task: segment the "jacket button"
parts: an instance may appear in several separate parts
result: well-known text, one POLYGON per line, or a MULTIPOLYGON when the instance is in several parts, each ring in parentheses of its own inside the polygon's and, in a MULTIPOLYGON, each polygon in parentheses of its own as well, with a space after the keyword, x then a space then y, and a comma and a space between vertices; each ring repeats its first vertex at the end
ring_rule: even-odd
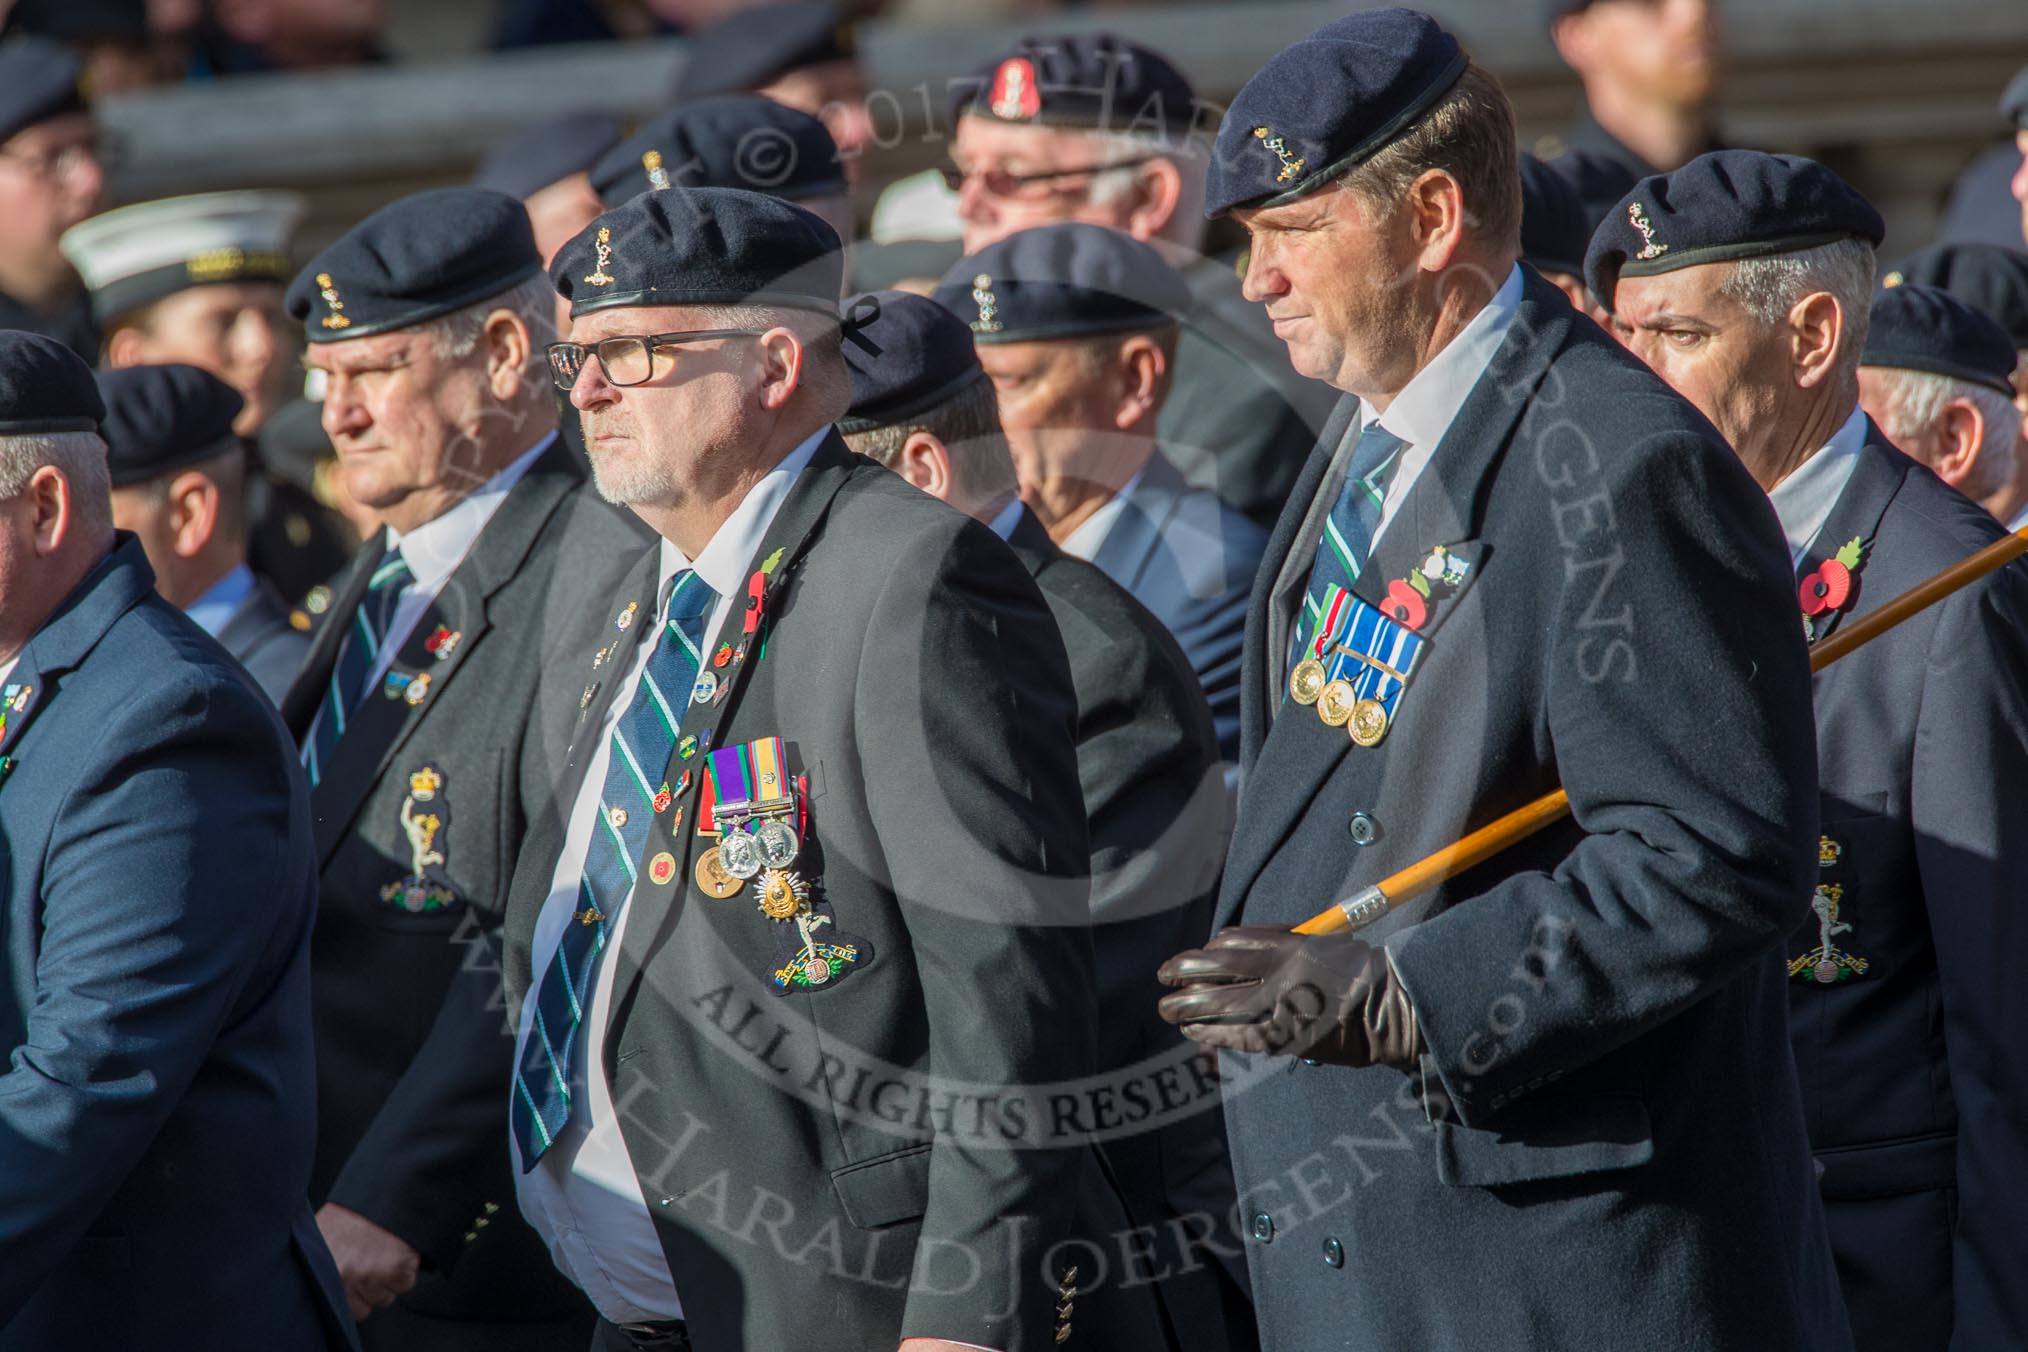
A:
POLYGON ((1379 822, 1367 812, 1354 812, 1348 827, 1353 843, 1362 847, 1370 845, 1378 839, 1380 832, 1379 822))
POLYGON ((1273 1219, 1267 1212, 1255 1213, 1251 1220, 1251 1234, 1254 1239, 1263 1243, 1271 1242, 1274 1235, 1275 1227, 1273 1219))
POLYGON ((1343 1247, 1340 1241, 1335 1238, 1327 1238, 1322 1245, 1324 1260, 1328 1266, 1334 1269, 1339 1269, 1343 1267, 1345 1259, 1343 1247))

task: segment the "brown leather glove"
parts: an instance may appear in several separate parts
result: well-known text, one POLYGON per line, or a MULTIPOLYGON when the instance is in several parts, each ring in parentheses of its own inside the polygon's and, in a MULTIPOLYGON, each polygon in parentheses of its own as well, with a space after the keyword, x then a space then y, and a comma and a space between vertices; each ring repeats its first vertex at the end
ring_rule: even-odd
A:
POLYGON ((1413 1069, 1421 1050, 1414 1011, 1385 953, 1345 933, 1307 936, 1264 925, 1225 928, 1204 947, 1174 956, 1159 969, 1158 980, 1179 990, 1160 999, 1159 1013, 1188 1037, 1205 1045, 1241 1052, 1294 1056, 1354 1068, 1381 1065, 1413 1069))

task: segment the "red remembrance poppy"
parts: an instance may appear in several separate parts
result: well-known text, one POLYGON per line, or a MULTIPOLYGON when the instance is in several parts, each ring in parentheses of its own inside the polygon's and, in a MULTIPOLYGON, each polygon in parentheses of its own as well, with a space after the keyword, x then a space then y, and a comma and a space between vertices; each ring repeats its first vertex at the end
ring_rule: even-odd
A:
POLYGON ((1799 600, 1804 614, 1813 615, 1842 608, 1851 597, 1851 571, 1843 564, 1834 559, 1825 562, 1814 572, 1804 578, 1799 588, 1799 600))
POLYGON ((1412 630, 1418 629, 1427 617, 1426 606, 1421 596, 1404 580, 1397 580, 1390 583, 1385 601, 1382 608, 1389 618, 1412 630))

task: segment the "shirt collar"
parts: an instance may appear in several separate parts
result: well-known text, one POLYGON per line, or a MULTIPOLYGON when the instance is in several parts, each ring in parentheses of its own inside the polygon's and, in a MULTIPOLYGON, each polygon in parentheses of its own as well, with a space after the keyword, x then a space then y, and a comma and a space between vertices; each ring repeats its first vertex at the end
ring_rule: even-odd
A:
POLYGON ((536 459, 557 439, 553 432, 446 511, 405 534, 387 529, 387 549, 399 550, 415 580, 414 586, 430 593, 438 590, 460 563, 503 500, 536 459))
POLYGON ((1023 509, 1023 502, 1017 494, 1004 506, 987 525, 1003 541, 1010 540, 1012 532, 1020 520, 1023 509))
MULTIPOLYGON (((1516 264, 1486 306, 1410 380, 1378 420, 1383 428, 1413 446, 1436 447, 1504 341, 1517 315, 1523 286, 1521 268, 1516 264)), ((1371 425, 1376 416, 1373 406, 1362 399, 1361 429, 1371 425)))
POLYGON ((209 635, 216 637, 225 627, 254 587, 254 578, 248 566, 243 563, 237 565, 195 601, 185 609, 185 614, 209 635))
POLYGON ((1145 462, 1117 492, 1074 529, 1059 547, 1064 552, 1087 561, 1093 560, 1100 551, 1127 502, 1138 488, 1146 472, 1145 462))
POLYGON ((802 442, 754 485, 693 562, 666 536, 661 543, 659 606, 665 612, 676 575, 687 569, 695 571, 721 600, 741 593, 747 583, 746 571, 793 484, 807 466, 816 450, 833 429, 827 424, 802 442))
POLYGON ((1774 487, 1769 496, 1783 526, 1794 566, 1799 564, 1822 529, 1856 467, 1866 439, 1866 414, 1857 407, 1823 447, 1774 487))

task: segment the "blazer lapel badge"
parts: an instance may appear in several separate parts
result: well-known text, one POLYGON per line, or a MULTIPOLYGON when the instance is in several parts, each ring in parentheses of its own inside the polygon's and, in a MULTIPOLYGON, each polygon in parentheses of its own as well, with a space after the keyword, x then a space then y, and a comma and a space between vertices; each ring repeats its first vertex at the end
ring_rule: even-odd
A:
POLYGON ((1857 600, 1858 575, 1870 553, 1870 545, 1857 536, 1840 546, 1832 558, 1824 560, 1799 583, 1799 595, 1806 641, 1813 643, 1828 634, 1839 616, 1857 600))

